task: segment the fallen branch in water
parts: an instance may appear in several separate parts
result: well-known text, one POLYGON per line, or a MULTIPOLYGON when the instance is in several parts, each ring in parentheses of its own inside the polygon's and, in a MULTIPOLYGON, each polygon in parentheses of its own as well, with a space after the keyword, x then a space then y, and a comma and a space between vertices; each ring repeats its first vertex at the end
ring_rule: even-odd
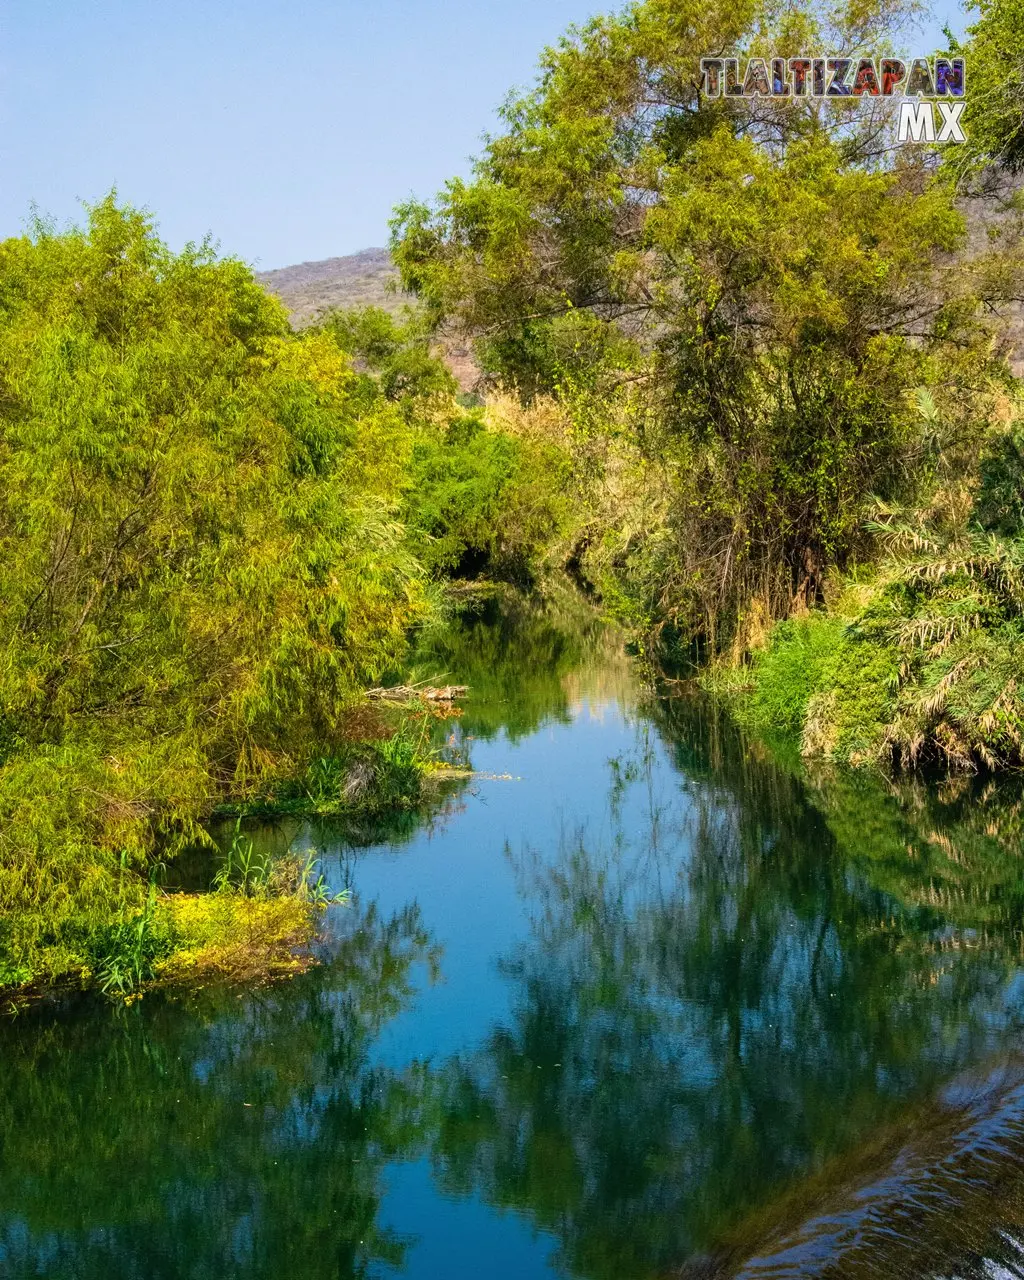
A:
POLYGON ((440 687, 397 686, 388 688, 376 688, 365 691, 368 699, 398 702, 410 702, 418 700, 433 702, 452 702, 468 693, 468 686, 460 685, 451 685, 440 687))

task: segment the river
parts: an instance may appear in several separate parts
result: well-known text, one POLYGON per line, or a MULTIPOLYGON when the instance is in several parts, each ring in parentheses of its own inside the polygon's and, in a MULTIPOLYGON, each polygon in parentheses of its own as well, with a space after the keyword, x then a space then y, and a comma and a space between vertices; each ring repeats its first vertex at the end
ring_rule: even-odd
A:
POLYGON ((422 647, 415 672, 471 686, 462 716, 437 727, 438 741, 476 772, 428 810, 375 831, 295 825, 255 833, 267 847, 317 848, 332 887, 352 889, 351 902, 330 908, 320 966, 282 986, 151 995, 128 1007, 89 997, 30 1009, 0 1024, 0 1277, 164 1280, 407 1278, 411 1280, 646 1280, 650 1277, 1024 1277, 1024 964, 1022 937, 1024 795, 1019 781, 888 782, 871 774, 804 770, 785 751, 749 741, 711 701, 645 687, 615 634, 582 611, 525 610, 440 631, 422 647))

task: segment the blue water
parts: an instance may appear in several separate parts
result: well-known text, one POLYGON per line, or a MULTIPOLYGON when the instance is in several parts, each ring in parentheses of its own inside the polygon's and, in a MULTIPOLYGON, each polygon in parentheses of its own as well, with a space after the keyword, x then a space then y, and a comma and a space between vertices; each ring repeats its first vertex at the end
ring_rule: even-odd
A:
MULTIPOLYGON (((455 628, 420 656, 421 670, 471 685, 462 716, 436 726, 437 741, 472 764, 473 778, 447 783, 400 836, 311 826, 287 831, 295 849, 316 848, 331 885, 353 891, 349 904, 330 908, 320 966, 282 986, 151 995, 128 1008, 93 999, 34 1009, 0 1025, 0 1278, 406 1277, 410 1280, 626 1280, 660 1276, 1017 1276, 1024 1219, 1024 1081, 1020 784, 944 784, 805 770, 784 747, 749 741, 713 703, 643 683, 615 635, 595 624, 535 614, 455 628)), ((282 832, 253 832, 271 848, 282 832)))

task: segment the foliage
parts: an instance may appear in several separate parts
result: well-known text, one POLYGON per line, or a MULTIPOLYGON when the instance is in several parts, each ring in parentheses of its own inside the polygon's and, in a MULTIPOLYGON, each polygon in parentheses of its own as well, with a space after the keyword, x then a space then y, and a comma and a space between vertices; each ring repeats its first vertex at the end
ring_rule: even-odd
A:
POLYGON ((4 943, 6 971, 24 973, 45 952, 47 969, 83 969, 65 934, 78 920, 107 921, 111 951, 120 954, 144 901, 148 867, 203 835, 197 821, 226 795, 250 795, 297 771, 341 736, 352 702, 400 662, 407 628, 421 610, 417 571, 396 516, 405 481, 409 426, 399 407, 381 396, 367 402, 346 356, 328 332, 292 336, 281 310, 239 262, 218 260, 206 244, 173 255, 157 239, 148 218, 109 199, 90 209, 87 228, 58 234, 43 224, 0 248, 0 910, 17 924, 4 943))
POLYGON ((752 693, 739 699, 740 716, 760 725, 800 733, 804 754, 854 762, 894 759, 907 767, 933 760, 955 769, 996 768, 1024 761, 1024 534, 1019 426, 1013 425, 993 439, 980 465, 978 485, 966 514, 959 513, 957 494, 947 494, 947 503, 927 510, 880 509, 873 527, 885 554, 870 583, 852 586, 833 614, 778 625, 751 666, 752 693))
POLYGON ((124 995, 140 987, 144 981, 153 976, 156 963, 171 953, 173 946, 170 936, 154 925, 156 900, 155 889, 152 885, 145 908, 137 915, 95 930, 90 938, 89 960, 102 992, 124 995))
POLYGON ((780 623, 772 634, 770 644, 755 660, 755 690, 751 699, 751 711, 755 719, 789 730, 799 730, 803 725, 811 698, 820 686, 824 668, 830 665, 837 647, 842 647, 842 627, 831 620, 813 617, 780 623))
POLYGON ((481 410, 471 410, 451 419, 438 433, 422 433, 414 445, 410 469, 411 487, 407 498, 406 517, 414 552, 433 575, 474 576, 482 574, 528 583, 549 544, 555 539, 567 515, 566 493, 569 480, 567 461, 555 445, 488 429, 481 410))
POLYGON ((391 736, 379 740, 343 744, 333 755, 313 757, 301 774, 282 780, 271 789, 244 802, 229 802, 220 807, 220 813, 228 814, 280 816, 290 814, 318 817, 379 814, 390 809, 413 809, 422 798, 422 780, 429 760, 422 732, 418 741, 407 725, 391 736))
POLYGON ((642 628, 704 637, 713 652, 739 639, 755 605, 773 619, 822 600, 828 573, 870 550, 862 524, 872 495, 893 501, 910 498, 922 436, 907 402, 926 386, 958 408, 960 435, 977 446, 986 420, 991 344, 977 311, 978 280, 964 266, 965 225, 947 183, 934 178, 927 154, 886 146, 888 122, 882 104, 708 99, 700 94, 699 58, 708 54, 796 53, 812 44, 873 52, 898 26, 900 6, 867 5, 829 17, 821 7, 645 2, 572 31, 543 58, 537 87, 504 107, 505 133, 489 142, 471 181, 452 180, 433 206, 412 201, 395 214, 393 250, 406 286, 418 293, 436 323, 458 326, 476 338, 480 360, 496 380, 528 401, 543 393, 555 396, 571 417, 577 480, 590 498, 579 517, 583 567, 617 612, 642 628))
POLYGON ((1024 759, 1024 575, 1024 541, 969 529, 963 533, 919 544, 915 554, 902 554, 897 561, 883 596, 889 606, 883 619, 872 615, 864 620, 869 631, 879 631, 900 651, 899 696, 886 743, 906 765, 932 754, 953 767, 970 768, 979 762, 991 769, 1024 759))
POLYGON ((970 0, 977 19, 969 28, 965 42, 952 41, 954 52, 966 58, 967 81, 963 119, 966 142, 953 149, 946 163, 959 175, 993 164, 1015 173, 1024 169, 1024 4, 1019 0, 970 0))
POLYGON ((975 508, 976 521, 984 531, 1003 537, 1018 538, 1024 537, 1024 428, 1019 426, 995 438, 982 459, 980 470, 980 485, 975 508))
POLYGON ((407 308, 404 320, 378 308, 369 307, 325 315, 321 325, 357 363, 361 398, 369 407, 381 398, 397 405, 409 423, 411 444, 401 514, 407 530, 409 547, 430 578, 492 576, 528 583, 565 521, 569 466, 559 440, 537 438, 518 430, 515 414, 493 420, 480 405, 465 407, 449 368, 433 347, 423 315, 407 308))
POLYGON ((437 400, 443 403, 451 400, 456 390, 456 382, 445 361, 432 351, 429 333, 421 318, 407 310, 403 319, 379 307, 368 306, 347 310, 336 310, 323 317, 321 328, 332 335, 342 349, 355 357, 388 400, 402 403, 405 408, 423 410, 425 401, 437 400))

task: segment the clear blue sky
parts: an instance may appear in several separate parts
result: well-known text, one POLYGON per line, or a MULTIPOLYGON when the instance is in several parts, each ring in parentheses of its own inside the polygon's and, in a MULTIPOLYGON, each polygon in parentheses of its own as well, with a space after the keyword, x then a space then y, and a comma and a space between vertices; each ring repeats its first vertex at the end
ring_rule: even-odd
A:
MULTIPOLYGON (((589 0, 158 0, 0 0, 0 238, 21 232, 32 201, 61 222, 80 219, 82 200, 95 200, 115 184, 123 198, 154 211, 163 236, 176 248, 211 231, 223 249, 264 269, 384 244, 390 208, 411 193, 430 196, 454 173, 464 173, 508 88, 531 81, 539 50, 570 24, 618 4, 589 0)), ((962 30, 957 0, 940 0, 940 9, 962 30)))

